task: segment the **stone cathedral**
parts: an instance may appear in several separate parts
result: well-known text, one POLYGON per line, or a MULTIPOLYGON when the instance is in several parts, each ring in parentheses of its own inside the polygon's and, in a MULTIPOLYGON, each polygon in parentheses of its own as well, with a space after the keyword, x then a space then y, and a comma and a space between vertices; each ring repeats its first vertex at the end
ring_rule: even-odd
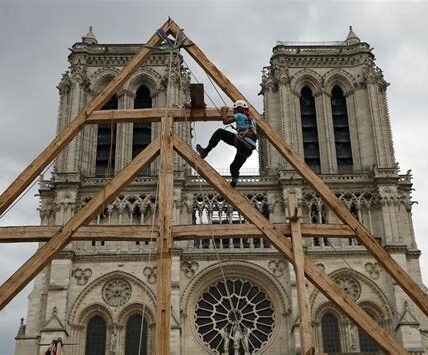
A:
MULTIPOLYGON (((394 152, 386 91, 388 85, 368 43, 362 42, 351 28, 344 41, 309 43, 277 42, 261 80, 261 93, 264 99, 264 118, 326 183, 376 239, 423 288, 419 260, 420 252, 416 246, 411 215, 411 174, 399 174, 394 152)), ((298 307, 294 268, 263 238, 233 238, 174 242, 172 289, 171 354, 296 354, 300 351, 298 307), (231 315, 233 306, 236 312, 242 333, 231 315)), ((72 241, 37 277, 29 297, 28 314, 21 322, 16 339, 16 355, 44 355, 51 340, 62 337, 65 355, 120 355, 153 354, 156 322, 157 278, 156 242, 122 242, 106 241, 72 241)), ((40 179, 40 216, 42 225, 62 225, 159 134, 159 123, 107 123, 86 127, 56 159, 51 177, 40 179)), ((428 350, 428 320, 356 239, 315 237, 304 239, 306 253, 350 295, 365 311, 388 331, 413 355, 425 354, 428 350)), ((259 142, 259 176, 240 176, 237 189, 273 223, 286 223, 287 196, 290 189, 297 191, 303 221, 307 223, 341 223, 320 198, 262 136, 259 142)), ((68 60, 70 65, 59 83, 58 133, 62 130, 93 97, 121 70, 141 46, 137 44, 99 44, 91 28, 87 35, 72 46, 68 60)), ((160 46, 103 109, 125 109, 159 107, 184 107, 190 96, 190 73, 180 54, 164 51, 160 46)), ((245 219, 179 158, 174 157, 174 224, 227 223, 246 223, 245 219)), ((308 302, 317 351, 331 354, 358 354, 381 353, 368 335, 346 317, 308 281, 308 302)), ((156 159, 91 223, 101 225, 152 225, 155 221, 158 163, 156 159)), ((190 145, 192 136, 190 123, 176 123, 175 129, 190 145)))

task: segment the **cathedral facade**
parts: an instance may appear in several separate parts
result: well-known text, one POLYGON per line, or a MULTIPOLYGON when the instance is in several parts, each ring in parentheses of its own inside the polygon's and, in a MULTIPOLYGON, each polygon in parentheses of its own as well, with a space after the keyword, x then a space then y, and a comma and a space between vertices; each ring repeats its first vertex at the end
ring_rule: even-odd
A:
MULTIPOLYGON (((423 287, 411 216, 411 175, 399 173, 394 153, 386 92, 388 86, 369 46, 350 29, 345 41, 314 43, 277 42, 261 80, 265 119, 320 177, 414 280, 423 287)), ((293 268, 269 242, 261 237, 174 242, 172 265, 172 287, 171 354, 298 354, 300 349, 297 292, 293 268)), ((154 354, 157 289, 156 241, 107 241, 72 241, 36 278, 29 300, 27 319, 21 323, 16 340, 16 355, 44 354, 53 339, 63 338, 65 354, 102 355, 154 354)), ((56 160, 51 178, 40 180, 40 213, 42 225, 62 225, 159 134, 158 123, 105 124, 87 126, 67 147, 56 160)), ((305 239, 305 252, 373 318, 389 332, 413 355, 425 354, 428 349, 428 320, 362 245, 355 239, 314 237, 305 239)), ((319 224, 341 223, 317 195, 261 135, 259 146, 260 175, 240 176, 237 189, 273 223, 286 223, 286 209, 289 190, 297 191, 303 222, 319 224)), ((69 59, 70 67, 59 83, 58 133, 80 112, 127 63, 141 45, 117 44, 99 44, 91 29, 81 42, 74 44, 69 59)), ((179 54, 171 54, 160 47, 104 107, 108 109, 183 107, 190 97, 190 75, 179 54)), ((247 223, 244 218, 178 157, 174 157, 174 192, 173 221, 175 225, 247 223)), ((380 353, 377 345, 308 281, 308 302, 317 351, 327 353, 380 353)), ((156 212, 158 162, 154 161, 91 223, 99 225, 154 225, 156 212)), ((186 142, 191 143, 191 126, 184 122, 175 124, 175 130, 186 142)))

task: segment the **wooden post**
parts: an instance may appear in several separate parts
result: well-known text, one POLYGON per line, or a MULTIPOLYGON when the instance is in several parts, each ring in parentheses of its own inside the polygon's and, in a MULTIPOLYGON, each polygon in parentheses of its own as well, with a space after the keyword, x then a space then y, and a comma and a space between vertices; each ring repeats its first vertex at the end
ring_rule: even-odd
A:
POLYGON ((300 223, 298 214, 299 214, 298 202, 297 199, 296 192, 289 190, 288 193, 288 218, 290 222, 291 230, 292 244, 294 259, 294 265, 296 277, 296 284, 299 308, 300 320, 300 326, 301 354, 306 354, 314 352, 314 345, 311 322, 310 316, 307 304, 308 301, 306 291, 304 272, 304 253, 302 243, 302 236, 300 223))
MULTIPOLYGON (((275 229, 274 226, 222 177, 178 136, 174 134, 174 149, 194 168, 228 201, 249 221, 255 225, 272 243, 284 256, 288 261, 293 262, 294 258, 291 242, 275 229)), ((340 308, 350 318, 355 322, 384 350, 391 354, 407 354, 403 347, 387 332, 376 322, 347 294, 329 277, 323 272, 306 256, 304 260, 304 268, 306 276, 323 294, 340 308)))
POLYGON ((157 291, 157 297, 158 301, 157 305, 156 342, 156 355, 170 355, 171 294, 171 283, 172 249, 173 245, 172 232, 173 185, 173 147, 172 143, 173 125, 173 119, 170 117, 163 117, 161 124, 161 144, 160 149, 161 153, 160 160, 159 185, 159 212, 158 223, 159 229, 158 250, 157 254, 158 258, 157 291))
MULTIPOLYGON (((151 52, 150 47, 159 45, 163 40, 156 32, 147 43, 148 47, 143 47, 111 82, 103 89, 101 93, 90 102, 70 123, 42 152, 15 180, 0 196, 0 214, 2 214, 10 205, 29 185, 58 154, 76 135, 81 129, 85 123, 87 117, 91 115, 93 111, 98 110, 121 88, 126 81, 141 65, 149 56, 151 52)), ((160 28, 167 33, 171 24, 170 19, 160 28)))
POLYGON ((41 271, 44 266, 51 260, 69 243, 74 232, 82 225, 89 222, 104 208, 105 204, 110 202, 138 174, 139 170, 154 159, 159 154, 159 139, 152 143, 147 147, 126 167, 94 197, 83 207, 62 227, 58 231, 49 241, 37 250, 35 254, 22 265, 0 288, 0 310, 41 271))
POLYGON ((305 163, 301 157, 293 150, 289 147, 273 128, 269 124, 245 98, 242 94, 187 36, 185 36, 178 26, 172 21, 170 29, 171 34, 179 37, 186 50, 192 57, 207 73, 232 100, 244 99, 249 105, 250 111, 254 117, 259 129, 264 132, 266 137, 278 151, 312 187, 320 195, 323 200, 342 222, 350 226, 352 230, 356 233, 358 239, 372 254, 392 277, 428 317, 428 297, 418 285, 404 270, 378 243, 371 235, 369 231, 359 222, 326 185, 305 163))

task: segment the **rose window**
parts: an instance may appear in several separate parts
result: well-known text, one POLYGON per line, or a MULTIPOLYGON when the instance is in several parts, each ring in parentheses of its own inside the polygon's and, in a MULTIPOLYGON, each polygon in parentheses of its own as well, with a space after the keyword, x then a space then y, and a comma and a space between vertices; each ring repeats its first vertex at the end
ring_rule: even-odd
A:
POLYGON ((104 286, 102 292, 102 296, 104 301, 111 306, 116 307, 120 306, 126 303, 130 299, 132 291, 131 285, 127 281, 120 279, 115 279, 107 282, 104 286))
POLYGON ((252 354, 259 351, 267 342, 273 331, 275 319, 272 304, 264 292, 247 281, 237 280, 227 280, 227 289, 225 282, 221 281, 204 292, 197 303, 195 311, 195 321, 197 330, 204 343, 216 354, 252 354))

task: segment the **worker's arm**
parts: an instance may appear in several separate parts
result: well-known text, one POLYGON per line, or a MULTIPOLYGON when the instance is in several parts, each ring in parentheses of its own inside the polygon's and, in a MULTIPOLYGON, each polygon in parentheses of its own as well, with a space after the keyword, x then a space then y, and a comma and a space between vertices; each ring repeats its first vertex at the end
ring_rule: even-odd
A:
POLYGON ((230 116, 228 115, 229 109, 228 107, 224 106, 219 110, 221 111, 223 124, 225 124, 225 125, 233 123, 235 120, 234 116, 230 116))

